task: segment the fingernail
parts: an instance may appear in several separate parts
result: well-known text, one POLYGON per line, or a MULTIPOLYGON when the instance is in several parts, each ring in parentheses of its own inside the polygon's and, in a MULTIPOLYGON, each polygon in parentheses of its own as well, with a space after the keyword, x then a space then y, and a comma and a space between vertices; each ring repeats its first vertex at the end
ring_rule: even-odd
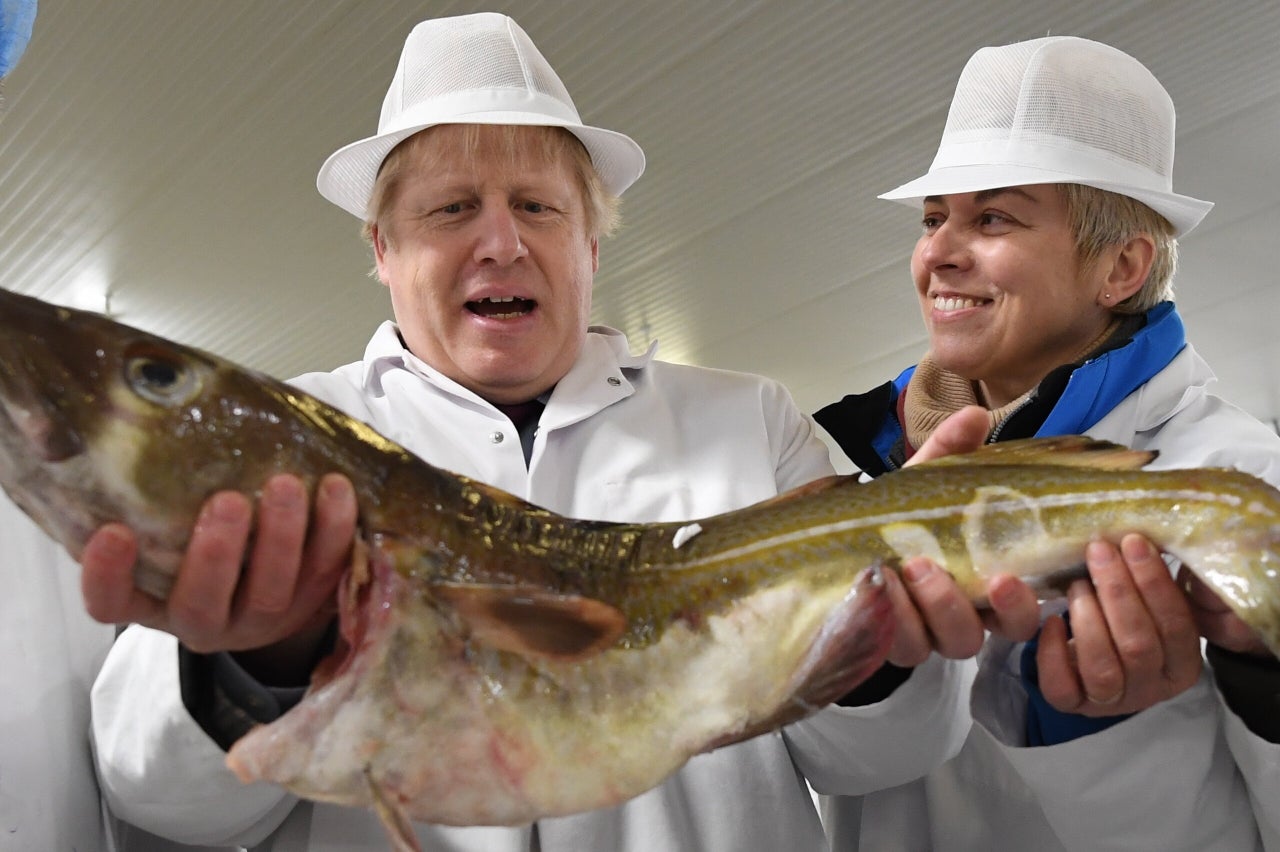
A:
POLYGON ((292 505, 305 502, 307 498, 307 493, 301 482, 294 477, 286 475, 277 475, 268 480, 264 485, 263 498, 269 500, 278 505, 292 505))
POLYGON ((1073 602, 1092 593, 1092 584, 1087 580, 1078 580, 1071 583, 1067 590, 1067 596, 1068 602, 1073 602))
POLYGON ((915 584, 922 582, 934 571, 933 566, 930 562, 922 560, 910 560, 902 565, 902 573, 905 579, 909 582, 915 584))
POLYGON ((209 522, 224 523, 238 523, 242 515, 243 498, 238 493, 230 492, 221 492, 214 495, 207 503, 204 512, 204 516, 209 522))
POLYGON ((1113 545, 1105 540, 1096 539, 1087 543, 1086 550, 1086 560, 1090 562, 1107 564, 1113 561, 1115 557, 1115 553, 1113 545))
POLYGON ((345 477, 336 475, 326 475, 321 482, 320 487, 324 498, 331 501, 349 500, 354 498, 353 490, 348 481, 345 477))
POLYGON ((998 609, 1010 607, 1017 600, 1017 588, 1011 583, 1000 583, 990 590, 989 595, 989 600, 993 607, 998 609))
POLYGON ((1126 537, 1122 540, 1121 547, 1122 552, 1126 559, 1131 561, 1150 558, 1153 552, 1149 543, 1145 537, 1132 535, 1126 537))

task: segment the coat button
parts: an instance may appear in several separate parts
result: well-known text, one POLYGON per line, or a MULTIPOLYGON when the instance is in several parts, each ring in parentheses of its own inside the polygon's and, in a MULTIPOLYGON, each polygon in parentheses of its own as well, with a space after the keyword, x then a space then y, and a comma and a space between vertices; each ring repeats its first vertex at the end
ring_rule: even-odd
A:
POLYGON ((500 431, 496 431, 490 434, 490 439, 493 444, 499 444, 503 442, 505 438, 504 433, 500 431))
POLYGON ((607 383, 612 386, 616 387, 620 386, 622 382, 620 378, 613 376, 607 377, 607 383))

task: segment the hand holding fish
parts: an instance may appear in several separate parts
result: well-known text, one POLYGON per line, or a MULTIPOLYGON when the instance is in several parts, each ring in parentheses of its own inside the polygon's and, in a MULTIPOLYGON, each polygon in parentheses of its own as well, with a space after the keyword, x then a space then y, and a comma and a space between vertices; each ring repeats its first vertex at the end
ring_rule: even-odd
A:
POLYGON ((254 508, 243 494, 227 491, 212 495, 202 507, 169 597, 162 600, 135 588, 133 574, 138 542, 133 530, 119 523, 106 524, 89 539, 81 556, 83 591, 87 609, 94 618, 107 623, 135 622, 170 632, 191 649, 202 652, 262 648, 300 632, 319 633, 333 616, 334 589, 348 561, 355 527, 356 501, 350 482, 339 474, 322 479, 316 493, 313 524, 308 525, 309 503, 305 487, 295 476, 278 475, 265 482, 254 522, 254 508))
MULTIPOLYGON (((912 667, 924 662, 933 651, 953 660, 971 657, 980 650, 986 629, 1017 642, 1029 639, 1039 626, 1039 605, 1036 593, 1026 584, 1009 574, 996 574, 987 583, 988 608, 979 611, 953 578, 928 558, 917 558, 904 561, 901 578, 891 573, 885 577, 897 622, 893 644, 888 660, 897 666, 912 667)), ((971 452, 982 446, 989 430, 989 419, 986 411, 979 406, 967 406, 944 420, 907 463, 908 467, 955 454, 971 452)))
MULTIPOLYGON (((963 654, 981 619, 953 601, 957 587, 982 605, 989 597, 1000 629, 1020 631, 1022 583, 1048 597, 1076 579, 1080 554, 1090 540, 1140 530, 1190 565, 1280 652, 1280 492, 1244 473, 1213 469, 1142 471, 1152 454, 1078 437, 992 445, 866 482, 832 476, 744 509, 690 521, 638 524, 574 520, 428 464, 365 425, 284 384, 111 320, 0 291, 0 346, 8 353, 0 379, 0 479, 12 498, 83 561, 87 603, 100 619, 141 621, 176 633, 194 649, 250 650, 319 626, 336 586, 344 641, 317 671, 306 697, 289 712, 237 740, 226 760, 242 781, 273 781, 304 797, 375 807, 396 837, 409 819, 448 824, 508 824, 610 806, 652 788, 700 752, 775 730, 846 694, 881 666, 892 645, 894 568, 925 555, 942 567, 897 587, 922 619, 921 635, 944 653, 963 654), (360 546, 342 584, 355 523, 354 501, 322 471, 343 471, 360 496, 360 546), (315 524, 307 534, 305 493, 315 493, 315 524), (249 537, 252 500, 258 501, 257 532, 249 537), (122 590, 132 580, 155 602, 122 590)), ((1103 581, 1098 609, 1109 625, 1116 611, 1103 581)))
POLYGON ((1049 617, 1042 630, 1037 653, 1040 689, 1051 705, 1060 711, 1098 717, 1139 712, 1179 694, 1197 683, 1203 664, 1199 637, 1189 602, 1156 549, 1141 535, 1126 535, 1118 547, 1107 541, 1093 541, 1085 552, 1090 578, 1077 580, 1068 589, 1071 636, 1061 616, 1049 617))

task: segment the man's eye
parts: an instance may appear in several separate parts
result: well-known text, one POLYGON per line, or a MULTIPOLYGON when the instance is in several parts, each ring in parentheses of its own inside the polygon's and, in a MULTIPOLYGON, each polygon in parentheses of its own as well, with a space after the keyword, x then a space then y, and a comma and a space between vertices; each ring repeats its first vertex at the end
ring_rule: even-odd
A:
POLYGON ((541 213, 546 211, 550 208, 540 203, 536 202, 524 202, 521 207, 525 212, 532 213, 541 213))
POLYGON ((451 204, 445 205, 439 209, 439 212, 450 214, 454 214, 462 212, 463 208, 463 204, 459 202, 456 202, 451 204))

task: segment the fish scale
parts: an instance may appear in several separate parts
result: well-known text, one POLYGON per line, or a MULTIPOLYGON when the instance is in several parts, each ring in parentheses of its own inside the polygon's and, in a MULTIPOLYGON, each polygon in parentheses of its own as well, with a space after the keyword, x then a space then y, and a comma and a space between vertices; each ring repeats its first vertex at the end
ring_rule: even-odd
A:
POLYGON ((153 596, 167 595, 201 504, 215 491, 237 490, 253 498, 275 472, 294 472, 310 487, 331 470, 351 478, 359 502, 362 545, 338 592, 340 643, 318 666, 303 700, 277 720, 249 731, 228 753, 228 764, 243 780, 275 782, 302 797, 375 809, 397 849, 415 849, 408 819, 456 825, 507 825, 616 805, 659 784, 695 754, 777 729, 841 697, 881 667, 894 629, 882 572, 917 554, 935 557, 977 603, 995 572, 1015 573, 1047 595, 1061 592, 1091 539, 1141 532, 1193 569, 1276 652, 1280 651, 1280 493, 1248 474, 1223 469, 1140 471, 1154 455, 1080 437, 1009 442, 911 467, 867 483, 836 476, 735 512, 677 523, 625 524, 566 518, 482 483, 431 466, 370 428, 290 386, 205 353, 107 319, 0 290, 0 482, 16 503, 75 556, 98 525, 119 520, 137 531, 141 547, 134 582, 153 596))

